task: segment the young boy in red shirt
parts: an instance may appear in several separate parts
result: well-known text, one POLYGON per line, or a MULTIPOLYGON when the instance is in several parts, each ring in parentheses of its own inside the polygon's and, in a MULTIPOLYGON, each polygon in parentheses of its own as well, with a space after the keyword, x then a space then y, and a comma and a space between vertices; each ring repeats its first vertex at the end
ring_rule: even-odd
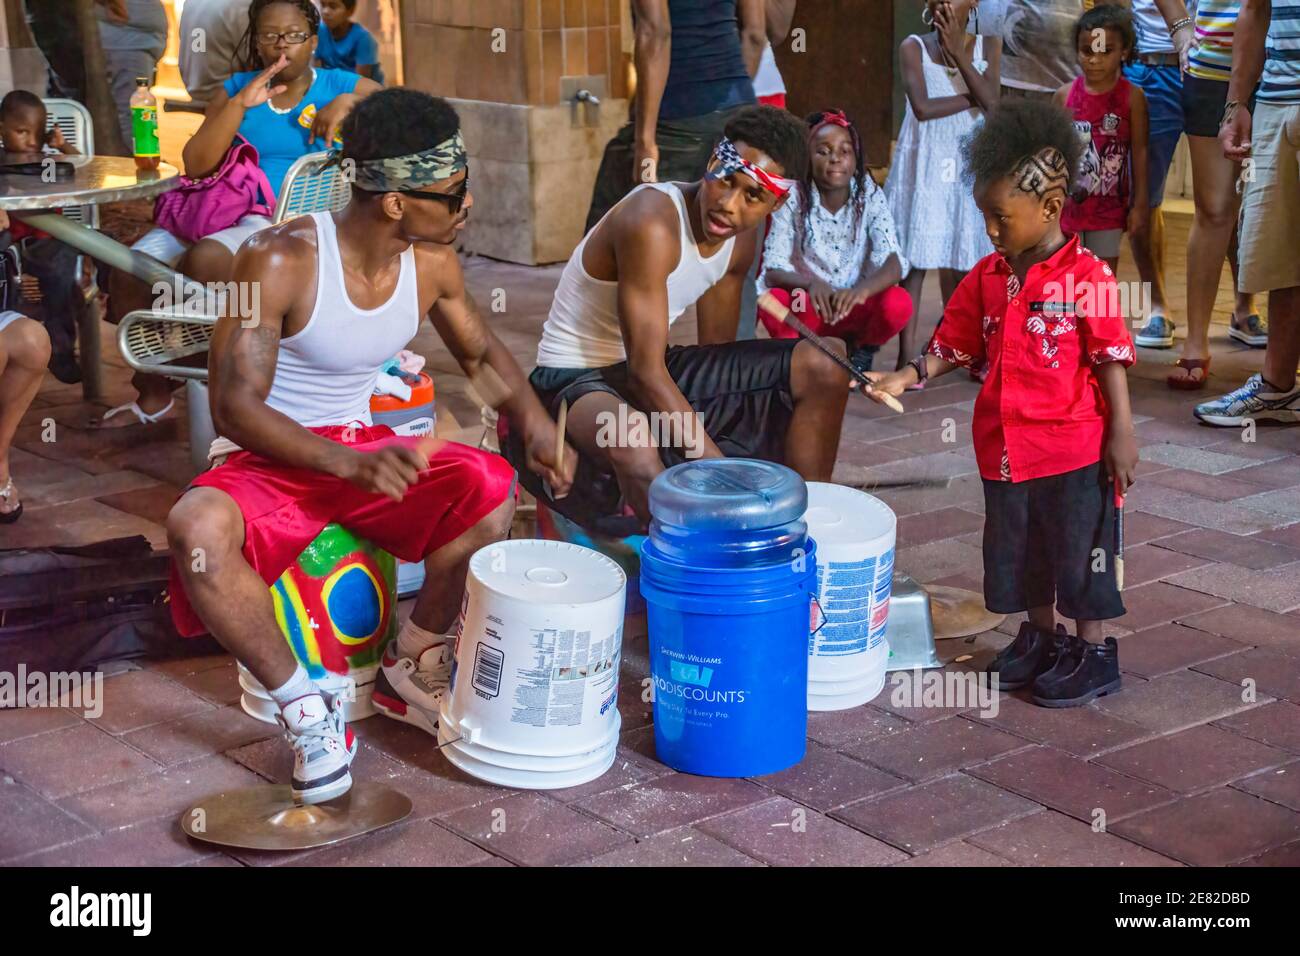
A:
POLYGON ((1114 494, 1126 494, 1139 460, 1124 369, 1136 360, 1111 268, 1061 229, 1060 216, 1082 147, 1069 114, 1057 106, 1026 100, 1005 101, 966 144, 975 195, 995 251, 976 265, 954 292, 925 354, 898 372, 870 374, 879 389, 892 394, 961 366, 975 369, 987 360, 989 371, 976 403, 971 431, 985 491, 984 586, 986 605, 995 613, 1029 612, 1016 638, 988 666, 1004 690, 1031 685, 1034 702, 1049 707, 1075 707, 1121 687, 1115 638, 1102 639, 1102 621, 1125 614, 1114 571, 1114 494), (1077 637, 1056 623, 1056 610, 1077 623, 1077 637))

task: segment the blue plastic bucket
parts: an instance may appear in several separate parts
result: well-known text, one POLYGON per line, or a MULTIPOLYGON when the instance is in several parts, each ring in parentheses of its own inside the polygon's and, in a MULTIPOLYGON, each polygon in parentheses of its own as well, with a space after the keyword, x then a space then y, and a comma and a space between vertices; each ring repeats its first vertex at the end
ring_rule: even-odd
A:
POLYGON ((650 490, 653 521, 641 555, 641 591, 647 606, 656 752, 659 760, 679 771, 711 776, 744 777, 778 772, 800 761, 806 750, 809 606, 816 588, 815 544, 808 538, 801 517, 806 506, 806 488, 795 473, 770 463, 722 459, 680 465, 660 476, 650 490), (735 488, 748 482, 767 497, 755 508, 735 488))

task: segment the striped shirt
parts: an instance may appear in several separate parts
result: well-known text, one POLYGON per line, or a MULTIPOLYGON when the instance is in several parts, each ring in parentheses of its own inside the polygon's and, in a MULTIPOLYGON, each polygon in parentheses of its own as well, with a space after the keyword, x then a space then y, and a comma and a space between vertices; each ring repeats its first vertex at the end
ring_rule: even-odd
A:
POLYGON ((1266 60, 1257 96, 1259 102, 1290 104, 1300 104, 1300 2, 1280 2, 1275 1, 1272 5, 1272 13, 1267 38, 1266 60))
POLYGON ((1203 79, 1227 82, 1231 77, 1232 54, 1232 44, 1237 18, 1241 8, 1241 0, 1201 0, 1196 12, 1195 27, 1196 42, 1191 51, 1188 74, 1203 79))

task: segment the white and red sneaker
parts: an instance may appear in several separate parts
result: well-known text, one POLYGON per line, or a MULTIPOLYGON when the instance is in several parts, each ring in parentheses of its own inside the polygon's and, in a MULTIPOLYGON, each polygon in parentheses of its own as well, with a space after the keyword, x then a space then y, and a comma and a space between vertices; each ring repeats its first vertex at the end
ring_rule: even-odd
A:
POLYGON ((441 702, 449 687, 454 647, 449 643, 436 644, 425 650, 417 661, 409 657, 397 657, 396 641, 389 644, 384 653, 372 696, 373 707, 379 712, 394 719, 411 724, 436 737, 441 702))
POLYGON ((350 790, 352 783, 350 767, 357 751, 357 743, 352 731, 345 723, 342 712, 344 694, 328 695, 312 694, 290 703, 278 717, 294 752, 294 767, 291 784, 292 799, 298 804, 318 804, 340 797, 350 790))

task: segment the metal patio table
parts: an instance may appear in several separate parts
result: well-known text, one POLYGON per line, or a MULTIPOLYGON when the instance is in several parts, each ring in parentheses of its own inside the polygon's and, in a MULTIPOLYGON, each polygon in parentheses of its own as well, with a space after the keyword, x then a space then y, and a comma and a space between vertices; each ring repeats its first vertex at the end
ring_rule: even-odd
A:
MULTIPOLYGON (((172 286, 178 274, 172 267, 149 255, 134 251, 99 231, 57 213, 58 208, 95 205, 153 197, 180 185, 178 168, 163 161, 156 170, 139 170, 131 157, 101 156, 64 156, 56 161, 73 165, 74 178, 61 182, 48 182, 40 175, 0 174, 0 207, 12 216, 91 257, 134 276, 151 285, 160 281, 172 286)), ((94 361, 83 361, 83 394, 88 401, 100 398, 102 389, 99 321, 83 322, 81 341, 82 355, 90 355, 94 361)), ((204 287, 181 275, 182 288, 186 296, 203 296, 204 287)), ((5 154, 4 160, 40 162, 47 157, 5 154)))

